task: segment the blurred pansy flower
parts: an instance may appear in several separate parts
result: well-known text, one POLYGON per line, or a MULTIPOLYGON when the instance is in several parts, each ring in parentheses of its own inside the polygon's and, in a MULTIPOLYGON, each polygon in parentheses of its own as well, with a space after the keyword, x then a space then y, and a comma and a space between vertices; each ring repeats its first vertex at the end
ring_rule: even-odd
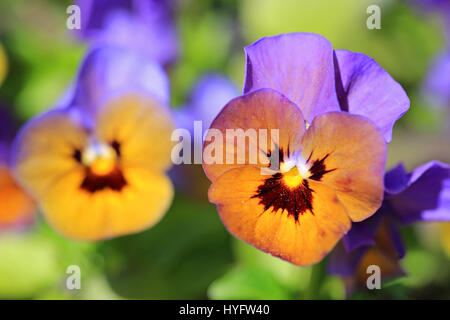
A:
POLYGON ((423 89, 423 92, 426 98, 430 101, 436 106, 443 106, 450 107, 450 50, 447 50, 436 58, 431 67, 426 78, 423 89))
POLYGON ((176 110, 175 116, 177 127, 193 130, 193 121, 202 121, 202 127, 205 129, 209 128, 212 122, 226 104, 232 99, 240 95, 237 87, 230 79, 223 75, 216 73, 209 73, 200 78, 194 86, 190 95, 188 104, 180 109, 176 110))
POLYGON ((383 134, 387 142, 391 142, 393 125, 409 108, 410 102, 408 97, 400 85, 383 69, 371 58, 361 53, 356 53, 345 50, 333 50, 332 46, 328 40, 316 34, 298 33, 277 36, 264 38, 245 48, 246 58, 246 75, 244 93, 263 88, 271 88, 283 94, 300 108, 307 122, 311 123, 316 116, 331 111, 342 111, 366 117, 374 122, 383 134))
POLYGON ((176 59, 178 52, 178 46, 176 30, 173 15, 175 2, 170 0, 80 0, 75 3, 80 7, 81 13, 81 29, 77 31, 79 36, 83 39, 89 41, 95 45, 109 45, 122 46, 127 48, 136 50, 164 65, 171 63, 176 59))
POLYGON ((439 221, 450 221, 450 166, 439 162, 433 161, 416 168, 413 172, 407 173, 403 165, 399 165, 385 174, 385 198, 381 207, 372 217, 362 222, 356 223, 332 253, 329 268, 329 272, 343 277, 346 281, 350 291, 358 287, 364 286, 368 276, 366 270, 369 265, 379 265, 384 280, 404 274, 398 261, 405 255, 405 248, 398 229, 398 224, 405 225, 416 222, 439 221))
POLYGON ((168 84, 166 76, 158 64, 153 64, 146 59, 127 50, 114 48, 102 48, 93 51, 88 55, 80 71, 73 98, 68 106, 52 110, 31 120, 24 127, 16 139, 13 152, 13 163, 16 176, 38 201, 46 218, 57 231, 70 238, 85 240, 99 240, 141 231, 157 223, 169 207, 173 194, 172 184, 164 172, 170 167, 171 134, 173 127, 171 116, 168 106, 168 84))
POLYGON ((6 109, 2 108, 0 110, 0 204, 0 232, 6 230, 15 230, 23 228, 30 225, 34 218, 35 205, 33 200, 27 194, 18 184, 14 178, 10 166, 9 161, 11 144, 16 130, 12 116, 6 109))
POLYGON ((448 33, 450 30, 450 1, 446 0, 410 0, 408 1, 418 8, 427 12, 433 12, 438 14, 442 19, 444 23, 447 30, 444 30, 448 33))

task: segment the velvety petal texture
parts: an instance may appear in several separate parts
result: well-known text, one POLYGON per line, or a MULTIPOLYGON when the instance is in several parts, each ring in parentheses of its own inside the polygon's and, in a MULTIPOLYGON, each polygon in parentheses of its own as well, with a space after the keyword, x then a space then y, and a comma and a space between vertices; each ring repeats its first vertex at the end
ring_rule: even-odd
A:
POLYGON ((311 122, 315 116, 325 112, 340 110, 335 90, 333 59, 333 50, 329 41, 321 35, 305 33, 294 33, 264 38, 245 48, 246 60, 246 75, 244 89, 244 93, 263 88, 271 88, 280 92, 296 104, 302 111, 306 121, 311 122))
POLYGON ((402 87, 382 68, 372 59, 366 55, 345 50, 334 50, 328 40, 319 35, 306 33, 294 33, 264 38, 245 48, 246 58, 246 73, 244 93, 261 88, 271 88, 278 91, 294 102, 302 111, 306 121, 311 123, 316 116, 328 112, 341 110, 353 114, 365 116, 374 122, 381 131, 386 141, 390 143, 392 136, 392 129, 396 121, 409 109, 410 101, 402 87))
POLYGON ((262 250, 298 265, 308 265, 320 261, 334 246, 350 228, 351 220, 358 221, 371 216, 381 205, 383 186, 382 182, 386 148, 386 144, 381 133, 368 119, 342 112, 325 113, 316 117, 306 131, 301 110, 282 94, 270 89, 260 89, 232 100, 220 113, 213 122, 204 145, 203 167, 212 184, 208 193, 210 201, 216 204, 221 218, 227 228, 232 234, 262 250), (230 130, 246 132, 252 130, 276 129, 279 133, 275 144, 272 134, 263 143, 271 148, 263 152, 262 146, 251 139, 238 142, 238 138, 228 136, 230 130), (205 155, 217 142, 217 137, 224 143, 226 151, 212 163, 205 155), (256 154, 258 161, 250 162, 251 156, 256 154), (279 156, 275 161, 273 154, 279 156))
POLYGON ((270 161, 268 153, 275 149, 282 154, 295 150, 299 148, 305 128, 303 116, 299 108, 280 93, 270 89, 262 89, 231 100, 215 119, 206 135, 203 150, 203 168, 208 178, 213 181, 226 171, 246 164, 253 164, 262 167, 269 167, 270 161), (223 150, 222 155, 215 161, 209 161, 210 154, 217 155, 212 149, 223 150), (262 128, 267 134, 266 139, 258 139, 262 128), (246 132, 253 135, 256 139, 250 139, 245 137, 246 132), (240 139, 232 137, 231 132, 239 135, 240 139), (243 138, 248 139, 245 144, 238 141, 243 138), (277 136, 272 137, 272 129, 276 130, 277 136), (221 133, 219 138, 216 134, 217 130, 221 133), (226 139, 228 130, 230 139, 226 139), (252 158, 257 160, 251 163, 252 158), (238 156, 240 161, 238 164, 238 156))
POLYGON ((399 83, 398 83, 382 68, 371 58, 361 53, 355 53, 345 50, 335 50, 336 89, 342 110, 346 111, 352 114, 362 115, 372 120, 382 132, 386 141, 390 142, 392 138, 392 130, 395 123, 409 108, 410 104, 409 98, 399 83))
MULTIPOLYGON (((318 182, 310 181, 309 186, 314 192, 314 207, 313 212, 306 212, 297 221, 290 209, 269 207, 259 198, 255 196, 255 190, 264 183, 265 177, 261 175, 260 169, 253 166, 235 168, 228 171, 217 179, 210 188, 209 195, 209 200, 217 205, 220 217, 227 228, 232 234, 266 252, 298 265, 306 265, 317 263, 333 248, 336 243, 349 229, 351 224, 344 207, 338 200, 333 190, 318 182)), ((281 201, 288 201, 283 196, 279 195, 281 201)))
POLYGON ((366 118, 341 112, 332 112, 316 117, 303 138, 301 153, 304 159, 309 159, 313 163, 321 164, 327 173, 316 178, 336 191, 338 198, 346 207, 352 221, 361 221, 372 215, 381 205, 383 198, 383 180, 386 155, 386 144, 379 130, 366 118))

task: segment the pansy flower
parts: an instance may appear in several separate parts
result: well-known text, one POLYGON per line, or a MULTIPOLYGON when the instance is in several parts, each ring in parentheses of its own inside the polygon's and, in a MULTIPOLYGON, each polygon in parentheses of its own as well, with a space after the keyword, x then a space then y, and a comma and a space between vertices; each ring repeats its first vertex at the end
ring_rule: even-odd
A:
POLYGON ((16 230, 29 226, 34 219, 35 203, 22 187, 20 187, 14 178, 9 163, 11 145, 16 129, 14 125, 14 120, 10 113, 5 108, 1 108, 0 111, 0 204, 0 231, 15 229, 16 230))
POLYGON ((172 185, 164 171, 170 167, 170 137, 173 127, 168 104, 168 84, 166 76, 159 65, 127 50, 114 48, 101 48, 90 53, 81 68, 71 104, 52 110, 31 120, 22 130, 15 142, 13 161, 16 176, 38 201, 43 213, 51 225, 62 234, 70 238, 86 240, 99 240, 141 231, 157 223, 170 205, 173 193, 172 185))
POLYGON ((383 179, 386 154, 386 141, 390 141, 393 123, 409 108, 409 100, 400 85, 372 60, 364 55, 334 49, 325 38, 314 34, 297 33, 264 38, 245 48, 247 57, 244 96, 231 100, 213 122, 204 143, 203 166, 206 174, 212 182, 209 192, 209 200, 216 204, 222 221, 232 234, 262 250, 298 265, 308 265, 320 261, 350 229, 352 221, 366 220, 380 207, 383 197, 383 179), (249 129, 266 131, 266 137, 256 143, 250 138, 248 144, 234 143, 240 138, 228 139, 227 131, 235 129, 245 132, 249 129), (216 149, 217 139, 224 145, 222 152, 216 149), (249 161, 256 152, 257 161, 249 161), (272 129, 277 130, 277 137, 272 136, 272 129), (267 176, 267 167, 274 171, 267 176))
POLYGON ((80 7, 81 13, 81 29, 76 31, 82 39, 89 41, 95 45, 107 45, 122 46, 129 49, 134 49, 164 65, 171 63, 176 59, 178 52, 178 46, 177 37, 173 14, 175 1, 169 0, 162 1, 158 0, 80 0, 75 3, 80 7))
POLYGON ((376 214, 363 222, 355 223, 349 233, 344 237, 341 245, 337 246, 331 257, 329 272, 344 277, 349 291, 365 285, 368 276, 366 270, 369 265, 376 265, 380 267, 383 280, 404 274, 399 261, 405 254, 405 248, 398 229, 398 225, 406 225, 417 222, 438 221, 450 221, 450 166, 439 162, 434 161, 418 167, 412 173, 407 173, 403 165, 399 165, 385 174, 385 197, 382 205, 376 214))

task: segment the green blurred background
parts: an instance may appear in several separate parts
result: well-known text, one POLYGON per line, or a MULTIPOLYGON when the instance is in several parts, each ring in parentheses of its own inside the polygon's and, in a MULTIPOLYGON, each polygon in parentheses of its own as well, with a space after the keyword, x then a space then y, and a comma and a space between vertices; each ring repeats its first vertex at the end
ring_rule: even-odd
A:
MULTIPOLYGON (((97 243, 76 242, 61 237, 40 218, 25 232, 0 234, 0 298, 63 299, 308 299, 345 299, 345 288, 341 279, 325 274, 326 260, 315 266, 300 268, 265 254, 233 238, 222 225, 214 207, 201 197, 179 191, 170 210, 159 224, 146 232, 97 243), (66 270, 69 265, 80 265, 82 274, 82 290, 65 290, 66 270)), ((175 108, 185 102, 196 80, 206 72, 214 71, 226 74, 242 88, 244 73, 243 47, 265 36, 297 31, 318 33, 328 38, 335 47, 364 53, 372 57, 404 86, 411 100, 411 109, 396 125, 392 142, 389 146, 388 167, 403 161, 409 170, 432 159, 450 162, 450 111, 431 105, 420 93, 422 82, 433 59, 446 45, 442 31, 442 23, 435 14, 422 12, 401 0, 368 1, 364 0, 180 0, 177 7, 176 20, 181 43, 181 52, 178 60, 168 71, 171 82, 172 103, 175 108), (382 9, 382 27, 379 31, 366 29, 367 6, 378 3, 382 9)), ((66 8, 72 1, 28 0, 1 0, 0 5, 0 40, 7 57, 7 75, 0 89, 0 103, 12 109, 21 123, 54 105, 73 80, 87 47, 74 39, 66 28, 66 8)), ((402 229, 409 250, 402 263, 408 275, 384 285, 383 290, 358 292, 351 297, 357 299, 394 298, 450 298, 450 230, 440 223, 418 225, 402 229)))

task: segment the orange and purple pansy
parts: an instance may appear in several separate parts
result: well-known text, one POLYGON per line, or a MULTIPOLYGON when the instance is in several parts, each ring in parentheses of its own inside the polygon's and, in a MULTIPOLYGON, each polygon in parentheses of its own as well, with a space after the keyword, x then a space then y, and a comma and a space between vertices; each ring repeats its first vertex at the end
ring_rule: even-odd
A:
POLYGON ((349 233, 343 238, 342 245, 337 246, 330 259, 329 272, 342 277, 346 280, 348 290, 352 291, 357 288, 364 286, 367 278, 366 268, 370 265, 378 265, 382 271, 382 281, 404 274, 399 261, 405 254, 405 248, 397 225, 406 225, 417 222, 450 221, 450 166, 437 161, 433 161, 416 168, 412 173, 407 173, 402 163, 385 174, 385 197, 381 208, 370 218, 362 222, 355 223, 349 233))
POLYGON ((141 231, 157 223, 170 205, 173 193, 172 185, 165 172, 170 166, 171 134, 173 127, 168 101, 169 97, 167 77, 159 65, 133 52, 123 49, 105 47, 93 51, 87 56, 81 68, 73 97, 67 106, 51 110, 26 124, 16 139, 14 147, 13 162, 16 176, 37 200, 46 218, 55 229, 67 237, 84 240, 98 240, 141 231))
POLYGON ((215 141, 216 137, 208 132, 204 146, 203 167, 212 184, 209 191, 209 200, 216 204, 222 221, 232 234, 262 250, 298 265, 308 265, 320 261, 350 229, 352 222, 365 220, 378 210, 383 200, 383 179, 386 154, 386 141, 390 141, 393 123, 409 108, 409 100, 401 86, 371 59, 361 54, 332 49, 331 44, 323 37, 313 34, 296 33, 264 38, 245 49, 247 59, 244 95, 229 102, 212 123, 210 132, 221 131, 224 138, 228 130, 278 130, 277 142, 271 134, 267 134, 267 141, 259 141, 258 146, 252 146, 252 141, 242 147, 227 138, 224 142, 223 161, 210 162, 205 160, 205 153, 215 141), (279 159, 271 175, 262 174, 261 169, 274 168, 271 158, 275 152, 279 159), (237 159, 241 153, 245 154, 244 162, 227 163, 224 158, 237 159), (249 162, 251 150, 258 150, 258 162, 249 162), (261 146, 270 146, 268 152, 261 146))

